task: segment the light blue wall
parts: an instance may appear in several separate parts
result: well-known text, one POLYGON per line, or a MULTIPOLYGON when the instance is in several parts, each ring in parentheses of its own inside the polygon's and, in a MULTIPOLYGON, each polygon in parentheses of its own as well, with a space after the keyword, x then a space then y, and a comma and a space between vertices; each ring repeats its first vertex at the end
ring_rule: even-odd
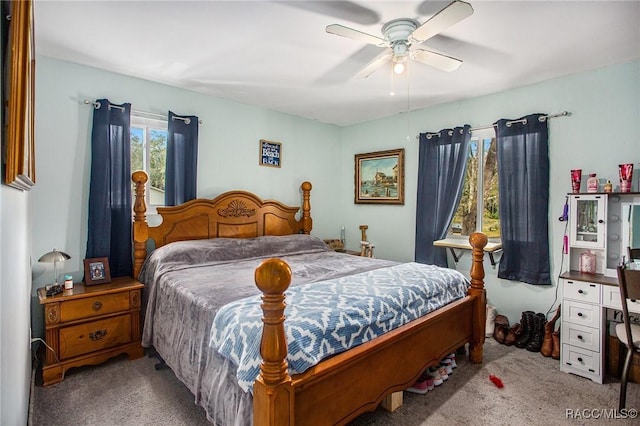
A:
MULTIPOLYGON (((301 205, 300 183, 307 180, 313 184, 311 196, 314 235, 325 238, 339 235, 340 224, 335 189, 342 184, 336 165, 340 163, 340 128, 293 116, 87 67, 39 56, 36 83, 37 184, 32 191, 33 208, 32 227, 34 238, 32 255, 35 259, 54 248, 66 251, 72 258, 59 267, 59 274, 72 273, 76 281, 81 279, 87 239, 88 188, 90 176, 90 134, 92 109, 82 101, 108 97, 114 103, 130 102, 134 110, 166 114, 168 108, 179 114, 196 114, 204 122, 199 129, 198 197, 212 198, 224 191, 238 189, 251 191, 266 199, 274 198, 295 206, 301 205), (282 168, 258 166, 259 139, 282 142, 282 168)), ((35 263, 33 269, 33 290, 54 280, 51 265, 35 263)), ((42 308, 33 300, 34 334, 42 332, 42 308)))
POLYGON ((27 408, 29 400, 31 364, 30 337, 29 333, 30 319, 29 303, 31 291, 30 253, 31 235, 29 224, 30 194, 2 185, 0 189, 0 425, 27 425, 27 408))
MULTIPOLYGON (((0 425, 27 425, 31 370, 30 313, 29 307, 31 292, 31 268, 30 259, 32 236, 30 220, 31 194, 27 191, 20 191, 1 184, 0 189, 0 425)), ((3 46, 6 47, 6 30, 7 20, 2 19, 0 23, 0 32, 3 46)), ((4 149, 5 109, 0 114, 1 121, 0 134, 4 149)), ((0 172, 4 184, 5 166, 1 165, 0 172)), ((5 69, 4 56, 0 60, 0 69, 5 69)), ((2 89, 3 100, 7 94, 6 90, 2 89)), ((1 10, 6 11, 4 1, 1 10)))
MULTIPOLYGON (((596 173, 598 177, 617 182, 617 164, 634 161, 636 170, 640 167, 640 154, 638 138, 640 131, 640 62, 633 62, 557 79, 526 87, 435 107, 344 128, 342 134, 342 176, 349 176, 353 173, 354 154, 388 149, 405 148, 405 206, 357 205, 353 203, 354 187, 353 179, 346 179, 341 194, 348 241, 359 240, 358 223, 369 224, 368 237, 376 246, 376 254, 381 257, 403 261, 413 260, 415 240, 415 196, 417 187, 418 142, 415 137, 420 132, 433 131, 465 124, 475 127, 490 124, 501 118, 517 118, 535 112, 554 114, 565 110, 572 112, 572 116, 552 119, 549 123, 550 133, 550 201, 549 212, 553 286, 537 286, 497 279, 496 272, 486 260, 488 299, 513 322, 519 321, 521 312, 528 309, 545 313, 551 306, 556 295, 557 276, 560 272, 562 238, 565 225, 559 221, 566 193, 570 191, 569 170, 580 167, 584 173, 596 173)), ((470 266, 468 252, 457 266, 459 270, 468 273, 470 266)), ((636 176, 633 191, 639 191, 636 176)))

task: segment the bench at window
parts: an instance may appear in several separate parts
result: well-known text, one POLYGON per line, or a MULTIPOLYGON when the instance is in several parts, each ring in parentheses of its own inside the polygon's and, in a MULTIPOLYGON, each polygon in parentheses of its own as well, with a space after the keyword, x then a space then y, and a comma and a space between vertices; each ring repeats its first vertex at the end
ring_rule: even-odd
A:
MULTIPOLYGON (((472 248, 467 238, 446 238, 444 239, 434 241, 433 245, 435 246, 449 248, 450 251, 456 263, 458 262, 461 256, 455 253, 455 249, 466 250, 471 250, 472 248)), ((488 254, 492 266, 496 265, 494 258, 494 253, 502 251, 502 242, 493 242, 489 241, 483 250, 488 254)))

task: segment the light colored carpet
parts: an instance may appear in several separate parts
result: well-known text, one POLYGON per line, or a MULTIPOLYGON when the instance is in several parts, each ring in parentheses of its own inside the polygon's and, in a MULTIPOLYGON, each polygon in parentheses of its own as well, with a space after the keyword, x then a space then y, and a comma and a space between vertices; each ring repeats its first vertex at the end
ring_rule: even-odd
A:
MULTIPOLYGON (((619 381, 608 377, 604 385, 559 371, 559 361, 517 348, 501 345, 489 338, 485 344, 484 364, 478 365, 469 364, 466 356, 457 356, 458 367, 448 381, 425 395, 404 393, 404 405, 392 414, 380 409, 363 415, 352 422, 352 426, 379 425, 512 425, 625 424, 640 424, 639 419, 622 419, 584 418, 608 414, 601 410, 612 410, 618 407, 619 381), (491 373, 500 377, 505 387, 499 390, 488 378, 491 373), (582 414, 582 418, 572 419, 567 417, 567 409, 582 414)), ((125 357, 111 360, 99 366, 72 369, 60 384, 44 388, 36 385, 31 398, 30 424, 34 426, 97 425, 208 425, 203 409, 194 404, 194 398, 169 369, 158 371, 154 369, 155 360, 145 357, 131 362, 125 357)), ((629 383, 627 394, 627 408, 640 408, 640 384, 629 383)))

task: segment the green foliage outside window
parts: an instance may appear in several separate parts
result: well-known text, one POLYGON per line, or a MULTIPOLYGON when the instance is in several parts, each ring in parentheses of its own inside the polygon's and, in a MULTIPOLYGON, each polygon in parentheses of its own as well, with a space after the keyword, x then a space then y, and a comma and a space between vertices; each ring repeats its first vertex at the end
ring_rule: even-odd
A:
POLYGON ((148 151, 145 150, 144 137, 144 129, 136 127, 132 127, 131 132, 131 170, 145 170, 149 175, 150 186, 159 190, 165 190, 165 184, 166 156, 167 140, 167 135, 166 130, 148 129, 147 136, 148 151))
POLYGON ((150 185, 155 188, 162 190, 165 190, 165 179, 166 157, 167 138, 166 131, 164 132, 156 130, 151 130, 149 143, 150 145, 150 160, 149 158, 150 165, 149 169, 150 177, 150 185))
POLYGON ((450 233, 467 236, 476 231, 478 218, 478 192, 482 191, 481 196, 483 208, 482 215, 482 231, 490 238, 500 238, 499 200, 496 146, 495 138, 487 139, 481 142, 476 139, 471 141, 461 201, 454 217, 450 229, 450 233), (480 153, 483 158, 482 168, 479 167, 478 157, 480 153), (482 173, 482 185, 477 184, 480 173, 482 173))

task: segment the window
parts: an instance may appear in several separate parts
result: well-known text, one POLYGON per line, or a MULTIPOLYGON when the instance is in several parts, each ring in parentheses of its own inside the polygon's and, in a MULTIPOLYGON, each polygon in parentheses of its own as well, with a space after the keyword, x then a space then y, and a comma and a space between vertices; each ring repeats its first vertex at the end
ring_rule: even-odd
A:
MULTIPOLYGON (((167 121, 147 118, 135 115, 131 116, 131 171, 144 170, 149 176, 149 183, 145 195, 147 206, 164 206, 165 179, 167 138, 167 121)), ((135 198, 135 190, 133 194, 135 198)))
POLYGON ((493 128, 486 130, 472 132, 466 172, 460 204, 455 214, 449 229, 449 234, 468 236, 475 231, 481 231, 493 240, 500 239, 499 195, 498 190, 498 175, 495 130, 493 128))

